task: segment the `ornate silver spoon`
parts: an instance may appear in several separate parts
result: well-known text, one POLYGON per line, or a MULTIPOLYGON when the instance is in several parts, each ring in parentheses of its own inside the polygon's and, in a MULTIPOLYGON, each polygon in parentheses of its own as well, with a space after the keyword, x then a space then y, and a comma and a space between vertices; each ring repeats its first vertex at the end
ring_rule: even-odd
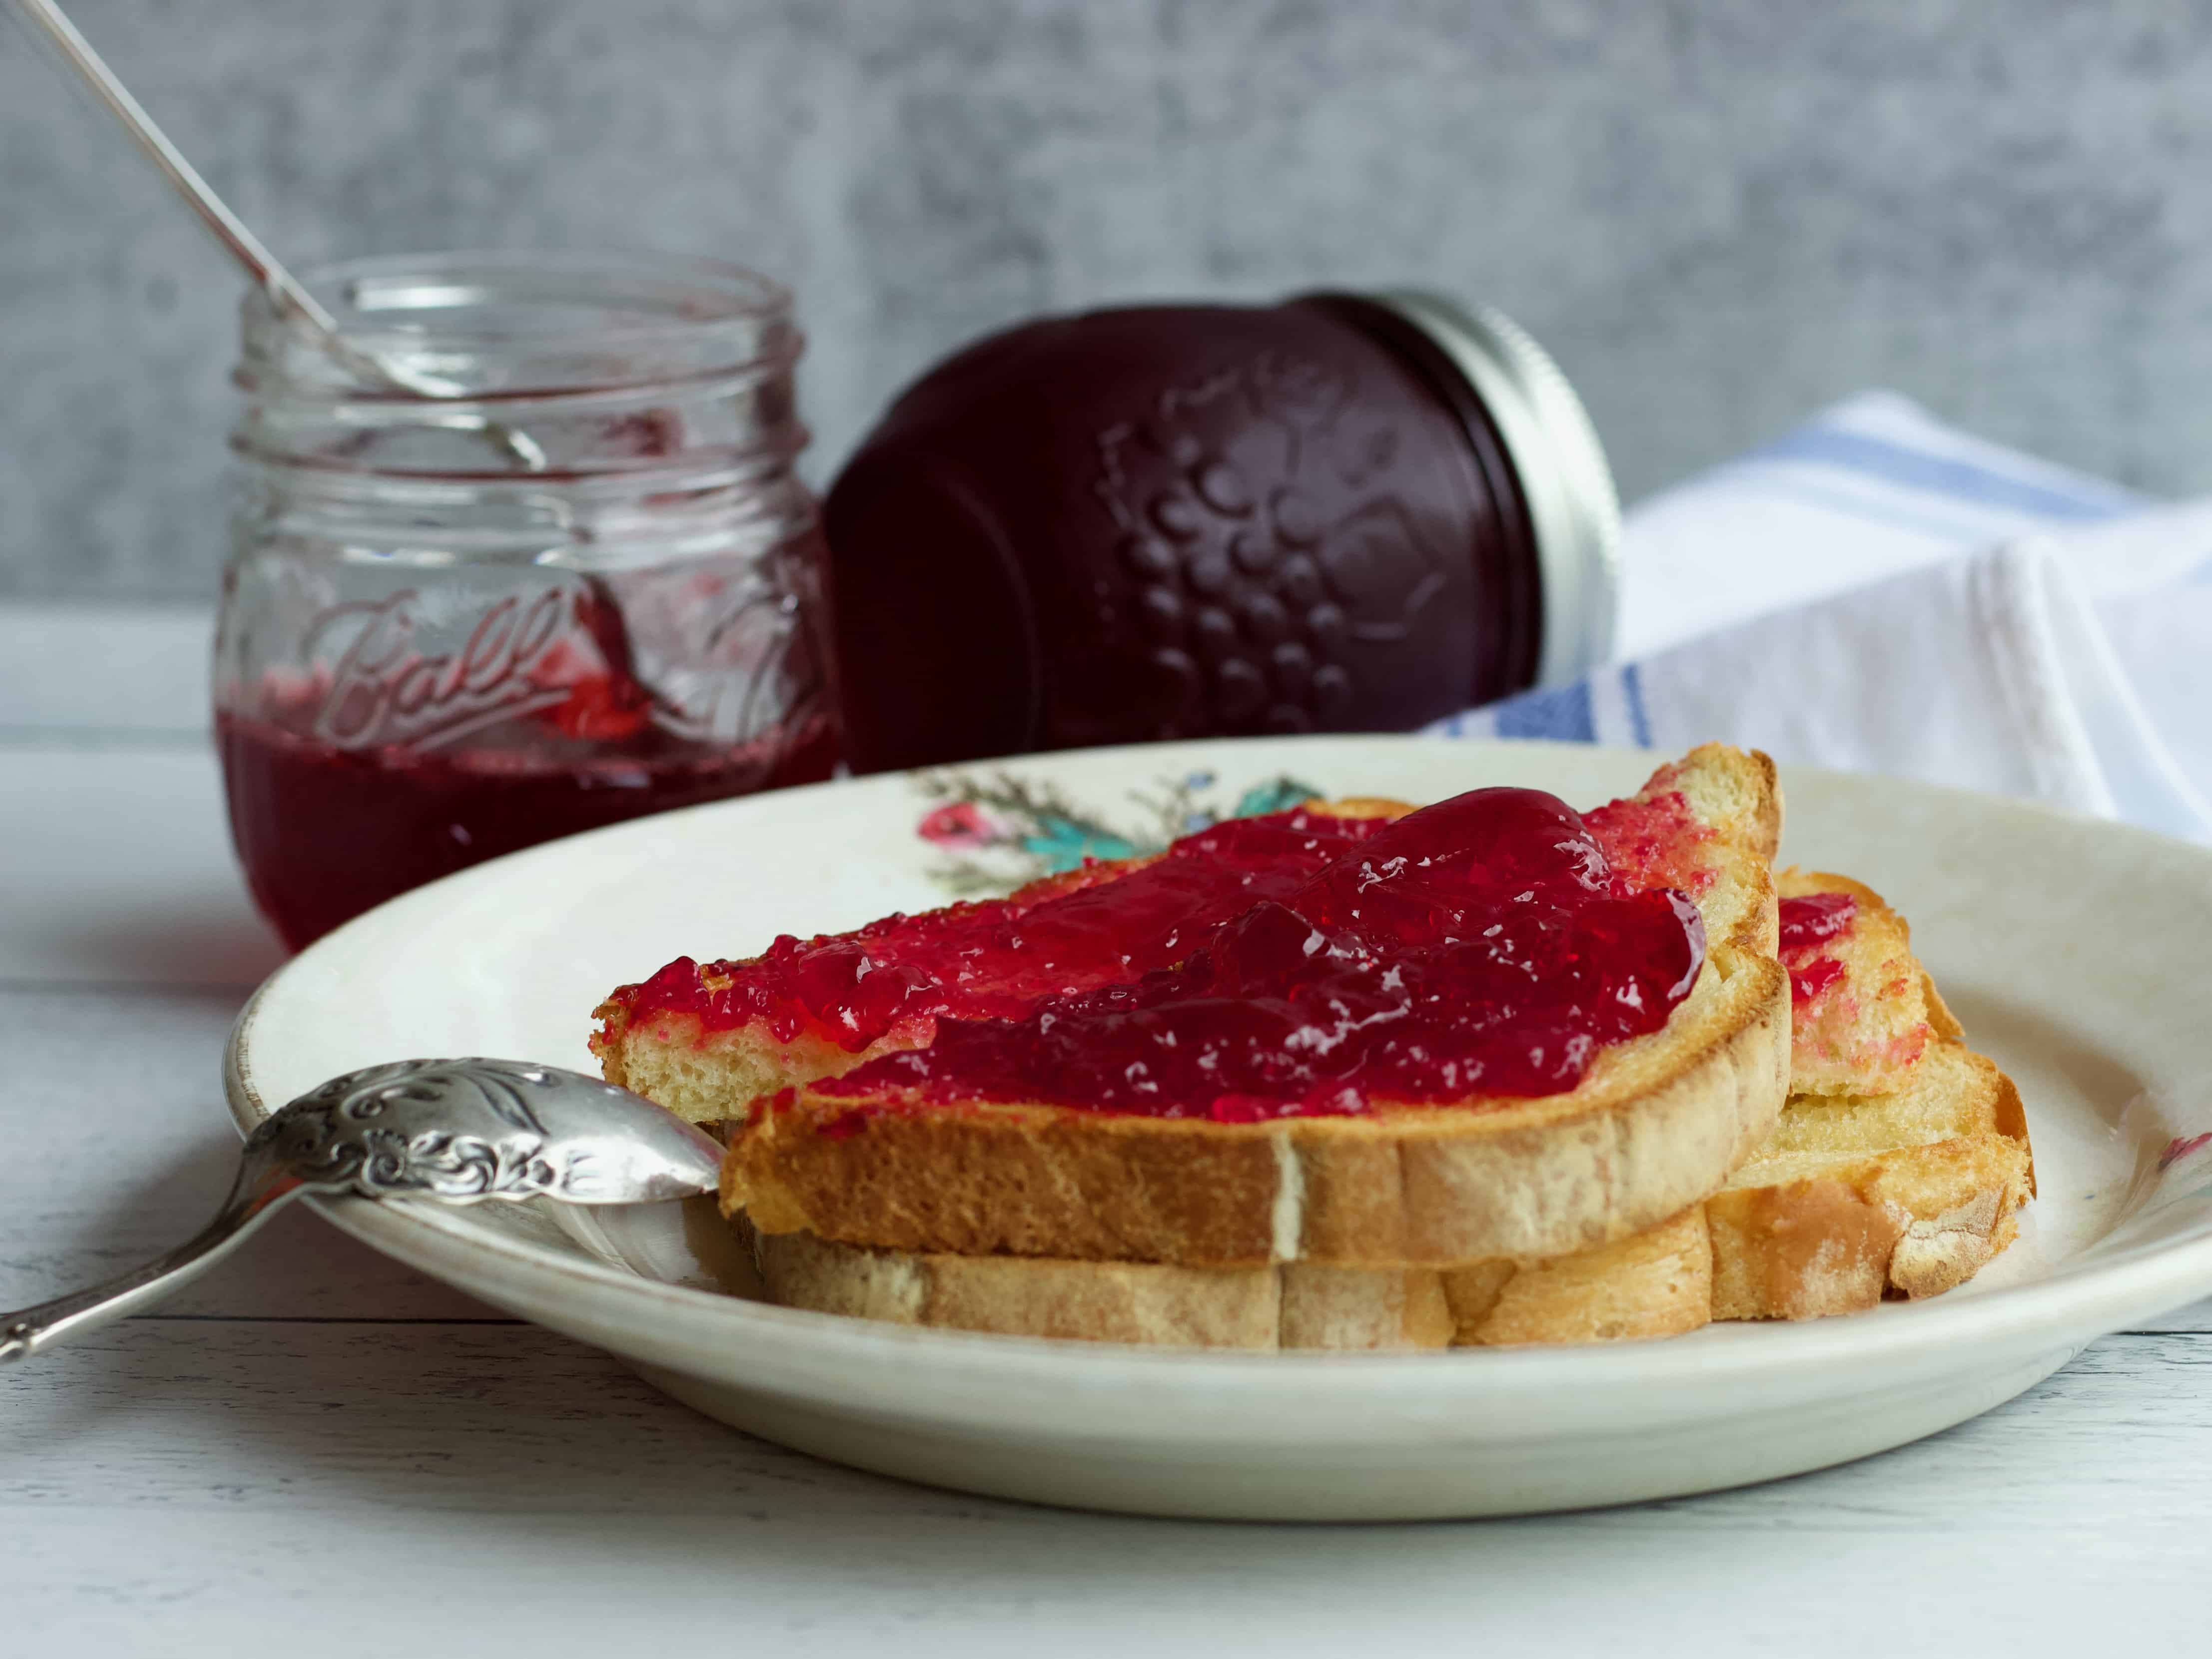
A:
POLYGON ((14 1312, 0 1312, 0 1363, 16 1360, 152 1304, 199 1274, 283 1204, 302 1194, 355 1194, 371 1200, 425 1199, 449 1204, 541 1198, 585 1205, 644 1203, 692 1196, 715 1189, 722 1149, 703 1133, 630 1091, 573 1072, 519 1061, 469 1058, 393 1062, 343 1075, 297 1098, 264 1121, 244 1142, 239 1173, 228 1202, 199 1235, 152 1262, 86 1291, 14 1312))

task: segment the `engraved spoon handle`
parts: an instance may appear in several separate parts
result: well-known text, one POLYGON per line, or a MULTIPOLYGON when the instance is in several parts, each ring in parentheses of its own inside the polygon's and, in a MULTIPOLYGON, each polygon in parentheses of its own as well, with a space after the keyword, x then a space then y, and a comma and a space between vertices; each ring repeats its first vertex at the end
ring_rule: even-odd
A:
POLYGON ((85 1290, 12 1312, 0 1311, 0 1364, 27 1358, 46 1346, 88 1333, 163 1297, 210 1267, 271 1213, 298 1194, 314 1188, 287 1170, 280 1160, 266 1156, 247 1158, 228 1198, 217 1215, 195 1237, 151 1261, 85 1290))

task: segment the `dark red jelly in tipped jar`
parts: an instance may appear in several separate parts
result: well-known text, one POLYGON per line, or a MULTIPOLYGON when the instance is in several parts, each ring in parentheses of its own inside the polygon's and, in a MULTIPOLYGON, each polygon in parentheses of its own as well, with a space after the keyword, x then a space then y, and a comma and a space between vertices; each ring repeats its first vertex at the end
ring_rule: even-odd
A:
MULTIPOLYGON (((1540 791, 1495 787, 1466 793, 1398 820, 1210 925, 1172 964, 1038 998, 1016 1018, 940 1018, 928 1048, 887 1054, 815 1089, 825 1097, 854 1098, 863 1116, 881 1099, 1041 1101, 1105 1112, 1234 1121, 1361 1111, 1376 1101, 1446 1103, 1481 1096, 1541 1096, 1574 1088, 1604 1047, 1660 1029, 1693 984, 1705 956, 1703 926, 1692 902, 1674 889, 1632 889, 1571 808, 1540 791)), ((1097 890, 1110 904, 1120 883, 1097 890)))
POLYGON ((1267 307, 1159 306, 1034 321, 970 345, 901 395, 836 481, 825 504, 842 718, 856 769, 881 769, 1034 750, 1186 736, 1404 728, 1593 667, 1610 644, 1617 514, 1603 455, 1567 383, 1533 341, 1497 313, 1421 297, 1334 295, 1267 307))

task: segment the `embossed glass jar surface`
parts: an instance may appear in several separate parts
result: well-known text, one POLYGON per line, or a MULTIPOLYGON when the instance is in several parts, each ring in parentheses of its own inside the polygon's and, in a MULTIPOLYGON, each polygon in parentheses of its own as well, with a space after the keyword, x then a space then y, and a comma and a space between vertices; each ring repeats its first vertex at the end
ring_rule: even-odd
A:
POLYGON ((1407 727, 1538 684, 1576 678, 1610 648, 1617 510, 1603 455, 1574 394, 1535 343, 1496 313, 1426 297, 1328 295, 1269 306, 1167 306, 1110 310, 1029 323, 975 343, 926 374, 898 398, 832 486, 826 508, 844 724, 856 769, 921 765, 1016 751, 1172 737, 1407 727))
POLYGON ((233 531, 215 665, 215 701, 234 836, 258 902, 295 947, 392 893, 514 848, 645 812, 830 775, 837 752, 816 611, 823 559, 817 505, 792 468, 806 436, 795 415, 791 375, 801 346, 784 289, 734 266, 650 257, 447 255, 356 263, 316 275, 351 340, 454 387, 434 401, 363 386, 252 297, 245 307, 233 531))

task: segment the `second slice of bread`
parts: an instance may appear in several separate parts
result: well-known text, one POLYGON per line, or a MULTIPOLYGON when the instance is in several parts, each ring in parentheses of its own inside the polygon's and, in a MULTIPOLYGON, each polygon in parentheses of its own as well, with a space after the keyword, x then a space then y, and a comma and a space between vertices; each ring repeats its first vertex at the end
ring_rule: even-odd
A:
POLYGON ((2033 1191, 2032 1162, 2016 1091, 1996 1066, 1957 1042, 1936 1042, 1908 1087, 1874 1097, 1794 1097, 1770 1143, 1717 1194, 1638 1234, 1595 1249, 1546 1260, 1490 1259, 1439 1270, 1342 1268, 1305 1263, 1235 1269, 896 1251, 833 1243, 805 1233, 754 1236, 755 1256, 771 1299, 787 1305, 915 1325, 1129 1343, 1266 1349, 1389 1350, 1605 1341, 1680 1334, 1716 1320, 1799 1319, 1863 1310, 1892 1294, 1920 1298, 1956 1287, 2008 1244, 2017 1230, 2016 1209, 2033 1191))

